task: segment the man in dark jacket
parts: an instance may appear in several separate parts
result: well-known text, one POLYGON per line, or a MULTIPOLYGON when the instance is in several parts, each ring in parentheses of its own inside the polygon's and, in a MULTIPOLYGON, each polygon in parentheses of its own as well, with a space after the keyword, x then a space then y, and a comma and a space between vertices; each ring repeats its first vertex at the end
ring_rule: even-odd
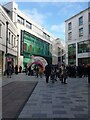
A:
POLYGON ((51 65, 49 63, 47 66, 46 64, 45 70, 46 82, 47 83, 48 83, 50 75, 51 75, 51 65))

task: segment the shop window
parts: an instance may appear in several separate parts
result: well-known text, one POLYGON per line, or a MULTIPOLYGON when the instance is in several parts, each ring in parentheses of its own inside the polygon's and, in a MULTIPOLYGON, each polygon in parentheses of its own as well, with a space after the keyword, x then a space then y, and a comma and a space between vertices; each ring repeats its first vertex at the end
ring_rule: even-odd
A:
POLYGON ((78 53, 82 53, 89 52, 89 46, 88 48, 89 42, 90 41, 82 41, 84 42, 79 42, 78 45, 78 53))
POLYGON ((76 45, 74 44, 70 44, 72 45, 68 45, 68 63, 71 64, 75 64, 76 62, 76 45))

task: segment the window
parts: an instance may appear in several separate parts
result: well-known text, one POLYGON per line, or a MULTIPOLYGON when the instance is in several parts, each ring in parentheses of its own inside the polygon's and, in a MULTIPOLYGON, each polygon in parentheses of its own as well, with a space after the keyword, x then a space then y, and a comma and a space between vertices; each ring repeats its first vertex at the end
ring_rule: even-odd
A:
POLYGON ((49 40, 50 40, 50 36, 46 34, 46 39, 49 40))
POLYGON ((13 47, 13 34, 12 36, 11 43, 13 47))
POLYGON ((88 15, 88 20, 90 23, 90 12, 88 15))
POLYGON ((30 45, 30 52, 32 52, 32 45, 30 45))
POLYGON ((11 36, 9 31, 9 33, 9 45, 10 43, 10 38, 11 36))
POLYGON ((68 30, 71 30, 72 28, 72 24, 70 23, 72 22, 68 23, 68 30))
POLYGON ((18 15, 17 18, 17 22, 23 25, 24 25, 24 19, 18 15))
POLYGON ((72 44, 68 45, 68 64, 75 64, 76 62, 76 44, 72 44))
POLYGON ((24 51, 27 51, 27 45, 28 44, 24 43, 24 51))
POLYGON ((79 37, 83 36, 83 28, 80 28, 79 31, 79 37))
POLYGON ((48 40, 50 40, 50 36, 43 32, 43 37, 48 40))
POLYGON ((83 16, 79 18, 79 26, 83 25, 83 16))
POLYGON ((16 44, 16 40, 14 36, 14 47, 16 44))
POLYGON ((78 45, 78 53, 84 53, 89 52, 89 47, 88 46, 90 41, 82 41, 84 42, 79 42, 78 45))
POLYGON ((27 28, 32 29, 32 24, 27 21, 26 22, 26 26, 27 28))
POLYGON ((2 37, 2 35, 1 31, 2 25, 0 23, 0 37, 2 37))
POLYGON ((90 33, 90 24, 89 26, 89 35, 90 33))
POLYGON ((46 38, 46 33, 43 32, 43 37, 46 38))
POLYGON ((68 40, 71 40, 72 38, 72 32, 68 33, 68 40))

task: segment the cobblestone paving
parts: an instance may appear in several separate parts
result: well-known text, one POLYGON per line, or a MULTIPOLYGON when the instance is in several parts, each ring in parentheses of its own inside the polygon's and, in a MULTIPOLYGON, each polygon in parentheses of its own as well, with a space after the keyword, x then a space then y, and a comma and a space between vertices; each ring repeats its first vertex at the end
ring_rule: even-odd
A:
POLYGON ((88 118, 88 88, 90 87, 87 82, 87 78, 68 78, 68 84, 61 84, 61 82, 59 80, 54 83, 56 84, 53 84, 50 80, 48 84, 46 84, 45 79, 45 78, 39 80, 38 84, 34 90, 31 96, 27 102, 20 115, 19 118, 88 118))

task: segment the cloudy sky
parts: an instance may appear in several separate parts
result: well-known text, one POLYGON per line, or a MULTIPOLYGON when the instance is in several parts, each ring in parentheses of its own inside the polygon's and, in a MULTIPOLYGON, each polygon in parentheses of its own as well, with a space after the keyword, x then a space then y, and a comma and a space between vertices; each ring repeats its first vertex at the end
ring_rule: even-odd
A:
MULTIPOLYGON (((17 3, 20 10, 21 10, 27 15, 35 21, 37 22, 44 27, 55 36, 58 37, 59 37, 63 40, 65 40, 65 20, 66 20, 74 15, 87 8, 88 6, 88 1, 90 0, 52 0, 54 2, 51 2, 51 0, 47 0, 43 0, 43 2, 39 2, 42 0, 17 0, 17 3), (62 2, 63 1, 65 2, 62 2)), ((6 0, 2 0, 4 1, 6 0)))
POLYGON ((66 20, 74 15, 87 8, 88 7, 88 3, 86 2, 18 2, 18 6, 20 10, 21 10, 30 17, 34 19, 33 20, 37 21, 40 25, 44 26, 47 30, 56 36, 61 38, 61 39, 65 40, 65 20, 66 20))

